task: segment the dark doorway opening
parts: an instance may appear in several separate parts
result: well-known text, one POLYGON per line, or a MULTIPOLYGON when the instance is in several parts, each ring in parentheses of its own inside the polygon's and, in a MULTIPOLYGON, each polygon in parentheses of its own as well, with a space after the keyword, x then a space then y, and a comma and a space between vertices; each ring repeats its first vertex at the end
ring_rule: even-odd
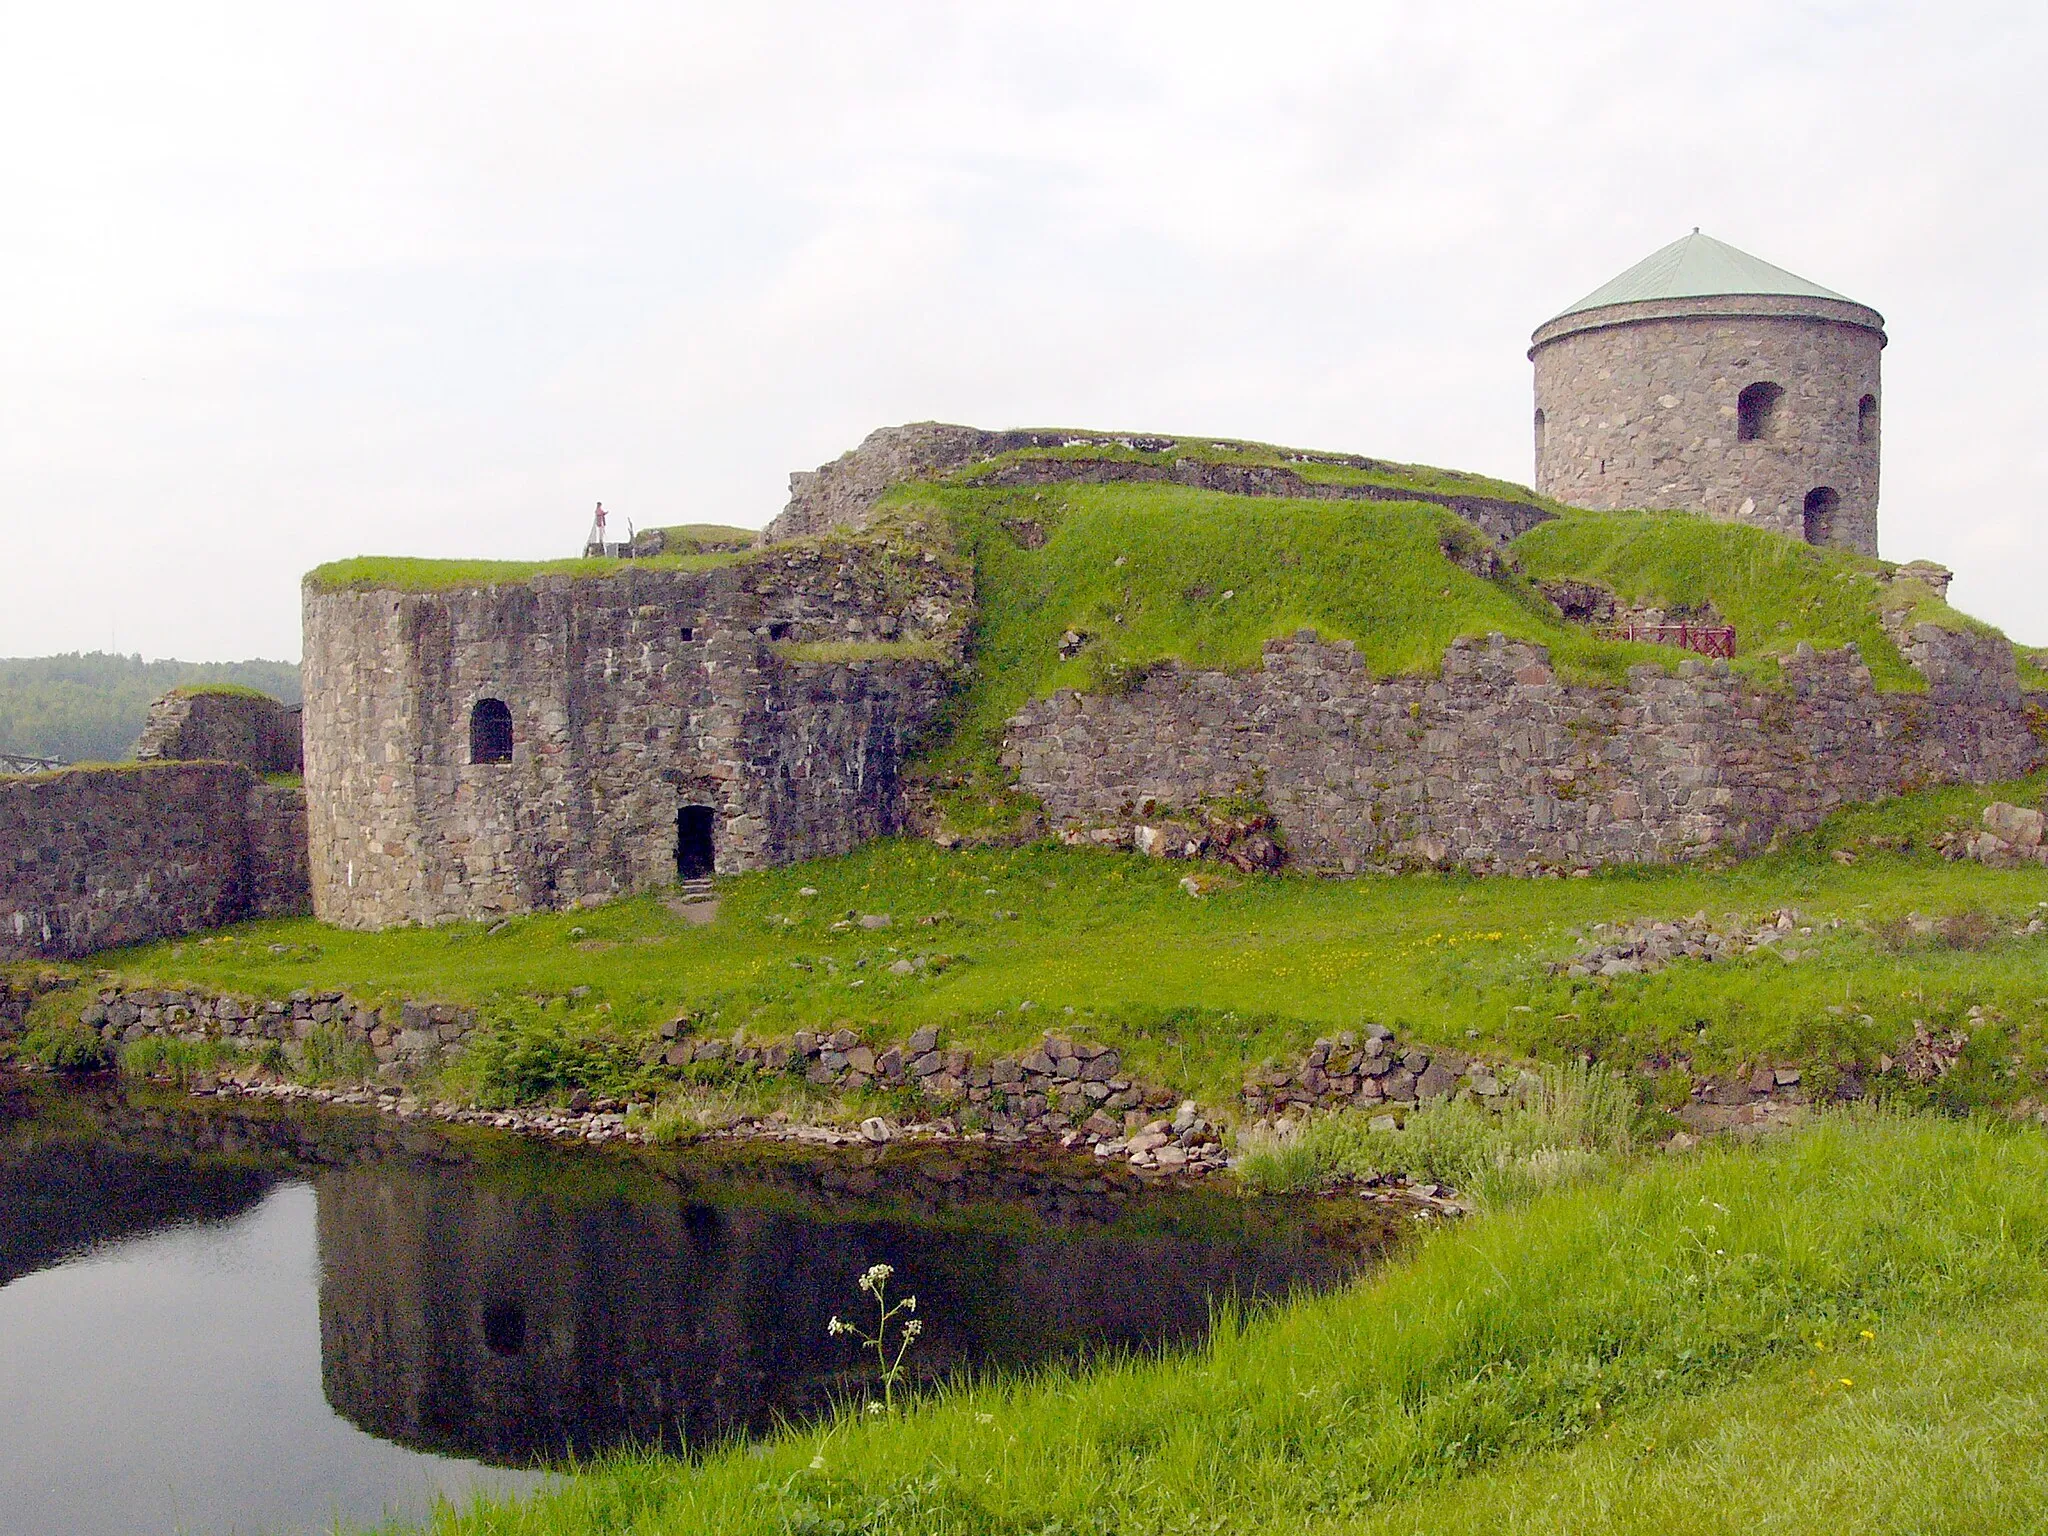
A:
POLYGON ((483 1329, 486 1345, 493 1353, 502 1357, 518 1356, 523 1352, 526 1332, 526 1320, 523 1308, 515 1302, 503 1301, 486 1306, 482 1316, 483 1329))
POLYGON ((1803 509, 1803 529, 1806 542, 1812 545, 1827 545, 1833 540, 1835 515, 1840 499, 1838 492, 1832 487, 1815 487, 1805 497, 1803 509))
POLYGON ((689 805, 681 808, 677 815, 677 845, 676 856, 678 877, 683 880, 703 879, 713 876, 715 863, 714 832, 715 813, 712 807, 699 805, 689 805))

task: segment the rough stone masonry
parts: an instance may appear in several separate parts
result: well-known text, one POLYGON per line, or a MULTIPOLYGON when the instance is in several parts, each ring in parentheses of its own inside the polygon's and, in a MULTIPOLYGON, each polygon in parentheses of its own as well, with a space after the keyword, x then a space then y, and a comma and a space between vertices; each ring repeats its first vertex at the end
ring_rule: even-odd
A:
POLYGON ((586 905, 704 875, 838 854, 901 825, 900 768, 939 704, 968 619, 969 579, 962 564, 926 543, 879 530, 767 548, 708 569, 651 565, 434 591, 323 589, 310 580, 305 594, 306 764, 315 913, 342 926, 373 928, 586 905))
POLYGON ((0 962, 32 958, 77 958, 101 949, 203 930, 250 917, 286 915, 307 910, 304 801, 296 788, 263 784, 239 763, 160 762, 0 779, 0 962))
POLYGON ((1165 668, 1125 697, 1063 693, 1030 702, 1010 721, 1002 759, 1060 827, 1134 827, 1248 791, 1268 804, 1296 862, 1336 872, 1430 864, 1517 875, 1742 852, 1816 823, 1834 809, 1930 783, 2017 778, 2048 762, 2048 750, 2029 722, 2010 649, 1994 637, 1945 634, 1928 642, 1937 683, 1924 694, 1879 694, 1854 647, 1823 654, 1804 646, 1785 663, 1782 689, 1757 689, 1716 661, 1633 667, 1624 688, 1560 683, 1544 648, 1493 636, 1454 642, 1436 678, 1373 678, 1351 645, 1305 632, 1266 644, 1263 669, 1247 674, 1165 668))

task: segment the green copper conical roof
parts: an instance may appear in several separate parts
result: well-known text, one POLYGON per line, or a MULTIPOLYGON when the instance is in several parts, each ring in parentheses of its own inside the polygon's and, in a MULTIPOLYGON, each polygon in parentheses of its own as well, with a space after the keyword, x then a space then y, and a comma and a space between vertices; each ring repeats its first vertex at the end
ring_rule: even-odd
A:
POLYGON ((1787 295, 1850 302, 1845 297, 1695 230, 1655 252, 1562 311, 1557 318, 1614 305, 1678 298, 1737 295, 1787 295))

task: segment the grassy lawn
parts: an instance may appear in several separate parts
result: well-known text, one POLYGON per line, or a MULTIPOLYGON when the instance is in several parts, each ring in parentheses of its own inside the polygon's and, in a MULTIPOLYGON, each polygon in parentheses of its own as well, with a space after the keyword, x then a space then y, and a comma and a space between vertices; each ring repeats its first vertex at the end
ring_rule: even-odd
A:
POLYGON ((959 1042, 1008 1049, 1052 1028, 1122 1046, 1136 1072, 1227 1106, 1250 1066, 1298 1055, 1315 1038, 1375 1019, 1427 1041, 1555 1058, 1586 1051, 1623 1066, 1681 1055, 1703 1074, 1761 1060, 1871 1065, 1923 1020, 1981 1037, 1949 1089, 1985 1103, 2037 1093, 2048 1067, 2048 935, 2015 935, 2048 897, 2048 874, 1947 861, 1927 850, 1944 826, 1972 824, 1989 798, 2039 799, 2035 783, 1937 791, 1843 814, 1797 846, 1723 869, 1635 869, 1574 880, 1524 881, 1421 875, 1334 880, 1265 876, 1196 900, 1177 886, 1185 865, 1057 847, 948 852, 911 840, 877 843, 847 857, 726 880, 716 922, 695 927, 651 896, 577 914, 539 914, 502 923, 356 934, 297 919, 96 957, 95 966, 134 979, 277 997, 301 988, 479 1004, 487 1016, 575 1039, 645 1043, 663 1021, 688 1011, 704 1030, 769 1037, 844 1019, 885 1040, 937 1023, 959 1042), (1793 963, 1767 952, 1720 962, 1682 961, 1654 974, 1578 981, 1546 973, 1589 924, 1696 914, 1758 916, 1790 907, 1813 929, 1793 963), (1960 941, 1911 933, 1907 914, 1987 916, 1960 941), (890 927, 864 930, 849 914, 885 914, 890 927), (926 964, 909 976, 890 971, 904 957, 926 964))
POLYGON ((1862 1114, 1833 1117, 1779 1142, 1650 1160, 1619 1179, 1567 1189, 1421 1242, 1403 1261, 1345 1293, 1222 1323, 1208 1347, 1181 1355, 963 1388, 890 1416, 851 1420, 687 1462, 625 1457, 598 1465, 523 1503, 444 1512, 432 1528, 444 1533, 697 1532, 1056 1533, 1563 1530, 2032 1530, 2044 1484, 2040 1382, 2048 1362, 2048 1142, 2037 1131, 1862 1114))

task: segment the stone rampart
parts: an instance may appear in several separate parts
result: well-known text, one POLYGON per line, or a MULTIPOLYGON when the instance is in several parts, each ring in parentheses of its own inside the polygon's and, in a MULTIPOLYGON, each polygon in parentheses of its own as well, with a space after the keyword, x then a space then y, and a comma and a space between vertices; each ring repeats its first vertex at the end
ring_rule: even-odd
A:
POLYGON ((155 701, 133 755, 139 760, 216 760, 242 764, 258 774, 296 774, 302 770, 301 710, 260 694, 242 691, 195 689, 171 691, 155 701))
MULTIPOLYGON (((1403 486, 1323 482, 1286 467, 1264 464, 1230 464, 1183 456, 1167 463, 1118 456, 1118 450, 1160 454, 1176 445, 1172 437, 1037 429, 991 431, 930 421, 877 430, 835 462, 791 476, 791 501, 763 534, 767 540, 781 540, 865 525, 876 502, 889 488, 909 480, 947 474, 1004 454, 1030 448, 1066 450, 1059 458, 1027 458, 993 470, 982 483, 996 487, 1073 483, 1165 483, 1235 495, 1330 500, 1423 501, 1447 507, 1504 543, 1552 515, 1528 502, 1468 493, 1422 491, 1403 486), (1102 457, 1075 456, 1074 449, 1108 449, 1102 457)), ((1301 462, 1392 472, 1401 468, 1360 455, 1299 455, 1301 462)), ((1270 452, 1261 445, 1207 439, 1218 447, 1270 452)))
POLYGON ((801 543, 705 570, 635 565, 605 576, 548 575, 517 583, 431 592, 307 588, 305 654, 311 881, 317 915, 345 926, 375 928, 589 904, 703 875, 837 854, 901 826, 898 774, 913 741, 935 714, 966 623, 971 580, 963 565, 920 543, 869 535, 801 543), (502 761, 476 732, 487 711, 500 717, 502 761))
POLYGON ((1436 678, 1373 678, 1348 642, 1327 644, 1308 631, 1267 645, 1262 670, 1245 674, 1166 668, 1123 697, 1063 693, 1030 702, 1008 725, 1003 759, 1061 828, 1126 828, 1249 790, 1265 800, 1295 861, 1333 872, 1433 864, 1524 874, 1742 852, 1815 824, 1834 809, 1933 783, 2020 777, 2048 760, 2048 749, 2029 727, 2016 690, 1985 682, 1972 693, 1879 694, 1853 647, 1821 655, 1804 646, 1784 663, 1782 687, 1762 689, 1734 677, 1724 662, 1684 661, 1674 676, 1657 666, 1634 667, 1624 688, 1560 683, 1544 648, 1494 637, 1456 641, 1436 678))
POLYGON ((298 790, 262 785, 243 767, 218 761, 72 770, 0 781, 0 962, 34 957, 77 958, 95 950, 193 932, 252 916, 304 912, 309 906, 302 855, 304 800, 298 790))

